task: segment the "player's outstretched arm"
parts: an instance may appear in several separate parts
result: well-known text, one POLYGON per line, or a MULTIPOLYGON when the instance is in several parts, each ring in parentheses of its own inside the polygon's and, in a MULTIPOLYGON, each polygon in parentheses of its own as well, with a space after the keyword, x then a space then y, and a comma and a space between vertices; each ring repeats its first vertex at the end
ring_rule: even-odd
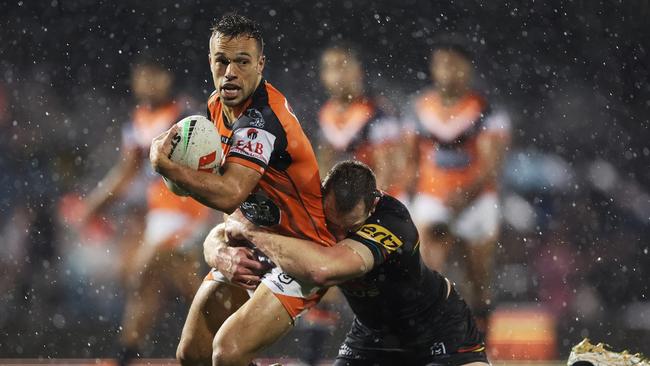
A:
POLYGON ((124 146, 118 162, 111 169, 108 173, 89 194, 84 201, 84 211, 81 216, 81 222, 87 221, 90 217, 94 215, 111 202, 123 192, 132 181, 139 171, 141 159, 138 155, 138 148, 131 148, 124 146))
POLYGON ((212 208, 228 213, 234 212, 237 208, 247 197, 257 185, 262 176, 260 172, 242 165, 228 163, 224 166, 222 175, 197 171, 173 162, 168 157, 171 150, 171 140, 177 131, 178 127, 173 125, 169 130, 155 138, 152 143, 150 153, 151 164, 154 170, 189 192, 195 199, 212 208))
POLYGON ((271 258, 272 261, 290 275, 299 280, 325 287, 333 286, 363 275, 372 269, 374 262, 372 254, 366 246, 352 239, 346 239, 331 247, 325 247, 313 242, 296 238, 284 236, 264 231, 251 225, 243 225, 237 222, 228 221, 226 227, 228 236, 235 238, 242 238, 250 241, 271 258))

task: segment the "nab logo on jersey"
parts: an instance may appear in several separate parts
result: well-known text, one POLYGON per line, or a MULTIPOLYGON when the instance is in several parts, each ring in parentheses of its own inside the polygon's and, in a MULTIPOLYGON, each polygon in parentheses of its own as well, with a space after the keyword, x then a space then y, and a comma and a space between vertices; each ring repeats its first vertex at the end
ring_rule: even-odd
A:
POLYGON ((249 155, 255 154, 259 156, 264 154, 264 146, 263 144, 258 142, 258 143, 253 144, 251 141, 245 142, 242 140, 238 140, 235 146, 235 151, 245 152, 248 156, 249 155))
POLYGON ((403 245, 403 242, 394 234, 384 227, 376 224, 365 224, 355 233, 364 238, 375 242, 380 244, 384 247, 390 252, 396 251, 396 250, 403 245))
POLYGON ((256 129, 252 128, 247 131, 247 137, 251 140, 252 140, 256 139, 258 135, 258 131, 256 129))

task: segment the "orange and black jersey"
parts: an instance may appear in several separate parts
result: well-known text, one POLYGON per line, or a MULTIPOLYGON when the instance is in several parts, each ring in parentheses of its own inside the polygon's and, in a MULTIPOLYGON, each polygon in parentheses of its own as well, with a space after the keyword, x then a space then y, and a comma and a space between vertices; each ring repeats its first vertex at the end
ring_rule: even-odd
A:
MULTIPOLYGON (((462 300, 451 308, 447 302, 448 283, 443 276, 423 265, 419 253, 419 242, 417 230, 406 207, 398 200, 383 193, 371 215, 358 230, 349 234, 348 238, 366 245, 373 252, 374 262, 373 269, 365 275, 339 285, 355 315, 355 320, 346 340, 346 344, 357 349, 385 349, 389 350, 417 348, 439 339, 447 332, 456 337, 456 328, 465 324, 466 306, 462 300)), ((459 339, 463 339, 465 335, 461 334, 459 339)))
POLYGON ((357 159, 375 168, 372 158, 372 150, 385 143, 397 141, 401 133, 398 121, 387 107, 388 103, 372 97, 361 97, 356 99, 349 104, 343 105, 338 101, 330 100, 323 106, 319 114, 320 140, 331 147, 338 155, 335 160, 357 159))
POLYGON ((247 101, 241 115, 230 126, 226 122, 222 106, 217 92, 212 94, 208 101, 208 116, 215 124, 220 135, 223 154, 222 166, 231 163, 243 165, 260 172, 262 176, 257 188, 240 206, 242 213, 255 224, 266 227, 280 234, 309 240, 328 246, 334 243, 333 237, 327 230, 323 211, 320 179, 317 162, 311 145, 285 97, 277 90, 263 79, 247 101))
MULTIPOLYGON (((510 124, 509 119, 505 113, 493 110, 484 98, 477 94, 469 93, 452 105, 445 105, 439 93, 434 90, 423 92, 414 102, 412 118, 418 138, 419 161, 417 191, 444 199, 455 193, 457 188, 471 185, 483 169, 479 156, 479 137, 488 134, 509 135, 510 124)), ((486 189, 494 190, 497 181, 493 179, 486 184, 486 189)))

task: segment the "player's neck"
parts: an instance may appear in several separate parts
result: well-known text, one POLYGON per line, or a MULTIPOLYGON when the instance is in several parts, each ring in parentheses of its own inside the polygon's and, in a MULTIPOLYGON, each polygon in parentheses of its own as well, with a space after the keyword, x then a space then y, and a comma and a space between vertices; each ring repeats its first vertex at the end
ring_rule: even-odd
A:
POLYGON ((172 103, 174 98, 170 97, 166 97, 157 100, 151 99, 143 100, 138 102, 138 105, 147 108, 151 110, 154 110, 165 107, 172 103))
POLYGON ((332 99, 334 101, 339 105, 345 107, 346 107, 352 104, 362 98, 364 94, 363 91, 342 95, 337 96, 333 96, 332 99))
POLYGON ((228 126, 232 126, 232 125, 238 118, 241 114, 243 110, 244 106, 244 104, 240 104, 240 105, 232 107, 224 105, 223 106, 223 114, 225 118, 224 123, 228 126))
POLYGON ((438 88, 438 92, 441 100, 444 105, 452 105, 456 103, 468 94, 470 90, 467 86, 462 88, 438 88))

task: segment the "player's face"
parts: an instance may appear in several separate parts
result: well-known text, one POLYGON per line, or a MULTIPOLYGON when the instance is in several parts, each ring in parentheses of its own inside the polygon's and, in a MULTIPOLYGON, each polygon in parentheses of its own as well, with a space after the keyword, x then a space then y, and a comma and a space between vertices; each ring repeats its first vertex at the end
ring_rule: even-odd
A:
POLYGON ((217 33, 210 38, 210 51, 209 60, 215 88, 219 93, 221 100, 226 106, 233 107, 244 103, 255 90, 261 79, 265 60, 258 47, 255 39, 245 35, 232 38, 226 36, 222 36, 217 33))
POLYGON ((166 101, 169 97, 171 93, 172 78, 170 73, 157 68, 144 65, 140 65, 133 69, 131 83, 134 96, 138 102, 143 103, 157 104, 166 101))
POLYGON ((327 51, 322 55, 320 72, 321 80, 327 91, 334 98, 342 99, 354 97, 361 93, 363 80, 362 70, 360 62, 341 50, 332 49, 327 51))
POLYGON ((446 50, 437 50, 432 53, 431 70, 431 74, 434 82, 438 88, 453 90, 464 90, 469 83, 471 78, 472 68, 471 62, 462 55, 457 52, 446 50))
POLYGON ((355 231, 362 226, 369 216, 369 211, 362 199, 353 209, 346 213, 342 213, 337 210, 335 201, 334 194, 330 193, 325 196, 324 201, 324 211, 328 224, 328 229, 335 237, 337 241, 341 241, 351 232, 355 231))

